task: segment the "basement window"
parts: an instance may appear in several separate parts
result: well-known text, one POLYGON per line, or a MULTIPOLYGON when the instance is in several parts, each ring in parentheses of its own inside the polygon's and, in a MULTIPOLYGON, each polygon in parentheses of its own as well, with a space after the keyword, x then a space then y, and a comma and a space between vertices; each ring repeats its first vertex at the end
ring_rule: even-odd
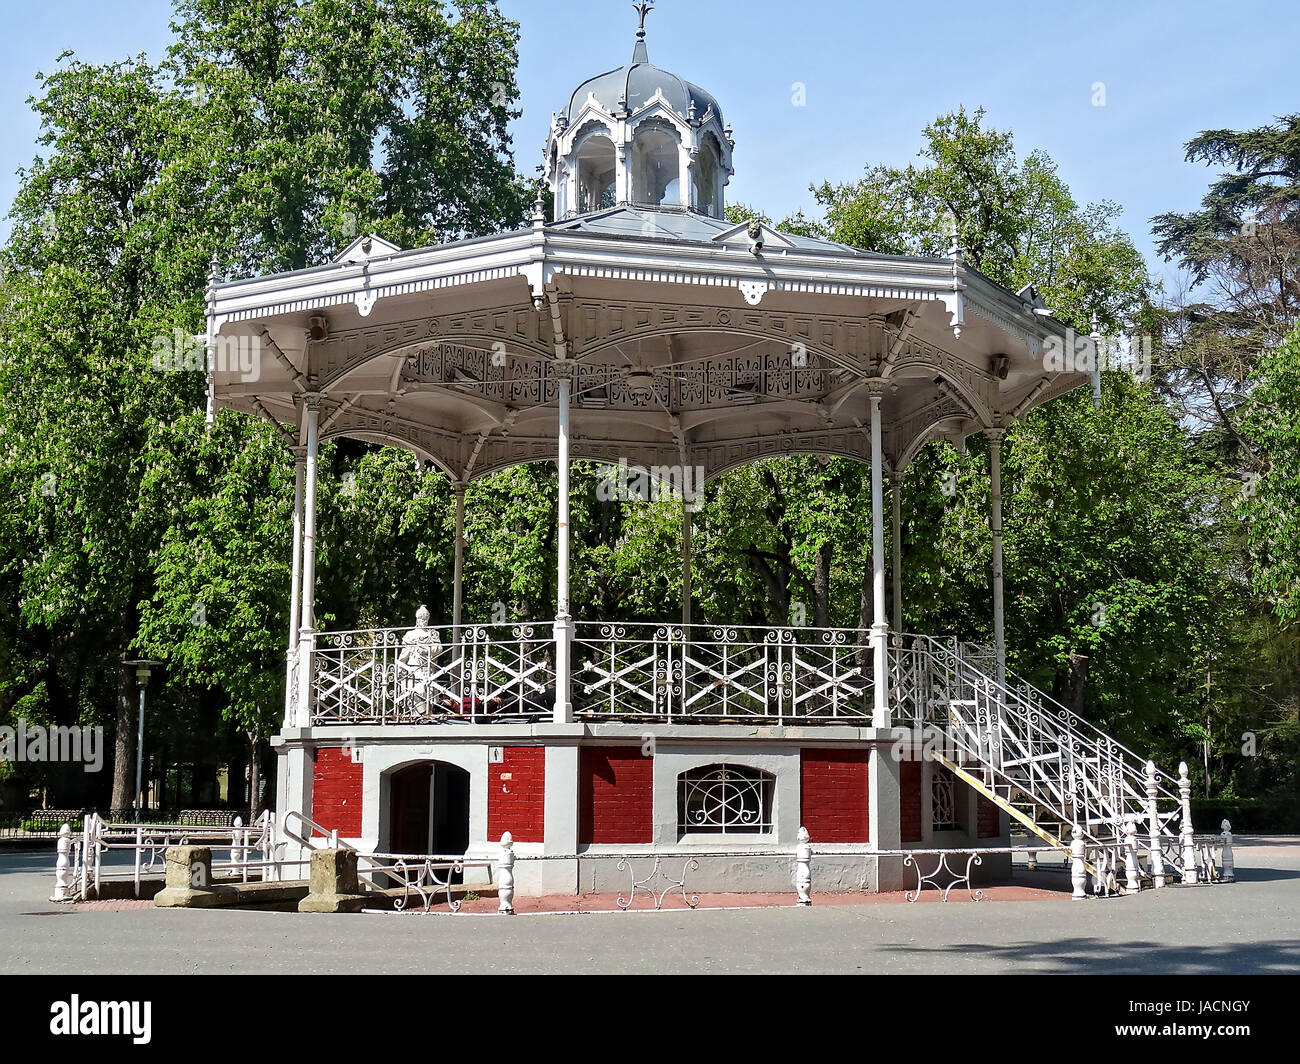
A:
POLYGON ((772 831, 772 810, 775 778, 772 774, 744 766, 715 764, 681 773, 678 778, 678 833, 735 835, 742 834, 759 834, 772 831))

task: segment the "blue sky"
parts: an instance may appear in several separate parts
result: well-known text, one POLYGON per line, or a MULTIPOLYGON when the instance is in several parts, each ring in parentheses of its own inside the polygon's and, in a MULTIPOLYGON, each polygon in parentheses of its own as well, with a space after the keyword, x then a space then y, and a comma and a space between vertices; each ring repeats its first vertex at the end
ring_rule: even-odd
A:
MULTIPOLYGON (((852 180, 870 163, 905 164, 915 158, 926 123, 956 106, 985 107, 991 124, 1013 130, 1021 154, 1040 147, 1052 157, 1080 203, 1110 198, 1124 207, 1122 222, 1157 273, 1174 276, 1154 255, 1148 219, 1158 212, 1196 205, 1213 172, 1184 162, 1182 144, 1204 128, 1249 128, 1300 109, 1300 67, 1293 52, 1300 37, 1300 6, 1289 0, 1059 3, 991 2, 872 4, 846 0, 661 0, 647 21, 651 61, 703 86, 718 98, 737 138, 736 171, 727 198, 751 203, 777 218, 811 204, 810 182, 852 180), (806 85, 806 107, 792 105, 792 85, 806 85), (1105 85, 1105 106, 1093 106, 1097 82, 1105 85)), ((65 48, 88 60, 102 61, 142 52, 158 58, 169 40, 170 0, 49 0, 35 4, 8 0, 0 56, 0 198, 7 210, 18 185, 13 172, 32 158, 37 127, 25 100, 35 89, 35 71, 52 69, 65 48)), ((501 9, 522 24, 520 81, 524 114, 514 127, 517 166, 532 176, 550 118, 580 81, 629 59, 637 21, 629 0, 501 0, 501 9)))

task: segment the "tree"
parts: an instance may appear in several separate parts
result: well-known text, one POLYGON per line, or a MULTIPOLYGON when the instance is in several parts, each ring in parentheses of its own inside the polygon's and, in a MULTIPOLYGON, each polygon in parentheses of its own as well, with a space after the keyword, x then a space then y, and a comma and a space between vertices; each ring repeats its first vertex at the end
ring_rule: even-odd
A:
POLYGON ((112 806, 130 804, 135 692, 117 658, 145 647, 167 661, 187 699, 219 684, 225 712, 253 736, 264 735, 269 692, 283 665, 269 658, 267 639, 287 631, 287 534, 292 461, 268 428, 244 422, 204 435, 202 373, 158 373, 152 355, 200 330, 209 261, 246 272, 289 268, 327 259, 348 237, 371 228, 405 245, 495 229, 522 220, 526 186, 514 175, 506 126, 514 115, 517 27, 484 0, 445 5, 414 0, 346 5, 327 0, 182 0, 177 8, 176 42, 161 68, 139 59, 97 67, 71 59, 42 81, 33 105, 42 121, 42 156, 24 173, 3 258, 5 314, 0 342, 0 490, 19 517, 0 531, 15 553, 0 566, 0 580, 14 587, 18 610, 0 612, 13 653, 0 689, 9 705, 36 698, 49 712, 79 714, 94 687, 118 687, 112 806), (190 626, 188 619, 201 596, 212 595, 228 628, 190 626), (219 551, 231 536, 248 552, 237 567, 219 551), (211 544, 210 556, 194 565, 192 543, 211 544), (277 515, 285 521, 279 538, 268 533, 277 515))
POLYGON ((1211 184, 1198 211, 1165 213, 1152 220, 1159 251, 1167 261, 1174 260, 1189 273, 1190 285, 1166 307, 1164 325, 1167 353, 1161 361, 1160 383, 1185 417, 1197 423, 1210 445, 1258 474, 1262 463, 1240 428, 1244 402, 1261 356, 1276 347, 1300 316, 1300 115, 1291 115, 1273 124, 1244 132, 1207 130, 1186 144, 1186 160, 1231 167, 1211 184))

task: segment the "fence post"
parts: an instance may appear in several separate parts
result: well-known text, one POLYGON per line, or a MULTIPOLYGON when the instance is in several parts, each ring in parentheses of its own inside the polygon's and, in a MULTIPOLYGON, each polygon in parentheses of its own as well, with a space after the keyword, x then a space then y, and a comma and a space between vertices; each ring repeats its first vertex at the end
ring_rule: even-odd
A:
POLYGON ((70 885, 69 876, 69 861, 72 845, 70 825, 65 822, 60 828, 57 841, 56 882, 54 894, 50 898, 50 902, 63 902, 68 900, 67 891, 70 885))
POLYGON ((1235 881, 1234 857, 1232 847, 1232 833, 1230 821, 1223 819, 1221 826, 1222 833, 1221 872, 1221 882, 1231 882, 1235 881))
POLYGON ((511 833, 507 831, 501 836, 501 854, 498 864, 498 879, 499 915, 515 915, 514 904, 515 886, 513 869, 516 857, 513 851, 513 839, 511 833))
POLYGON ((1187 884, 1196 884, 1197 878, 1195 844, 1190 805, 1191 782, 1186 761, 1179 764, 1179 790, 1182 815, 1181 837, 1182 851, 1182 881, 1187 884))
POLYGON ((1076 824, 1073 828, 1073 837, 1070 847, 1072 862, 1071 876, 1073 888, 1072 900, 1086 900, 1086 891, 1087 875, 1085 863, 1085 847, 1080 826, 1076 824))
POLYGON ((232 837, 231 856, 232 872, 235 877, 239 877, 243 871, 243 881, 247 883, 247 876, 246 869, 242 869, 244 852, 241 847, 243 841, 241 829, 243 825, 242 817, 236 816, 233 821, 232 828, 232 837))
POLYGON ((1148 823, 1152 882, 1155 888, 1163 888, 1166 884, 1161 846, 1161 829, 1158 805, 1158 788, 1155 763, 1149 760, 1146 764, 1145 771, 1148 802, 1148 823))
POLYGON ((1138 830, 1135 817, 1130 813, 1126 818, 1123 826, 1125 850, 1126 894, 1135 894, 1140 892, 1140 885, 1137 840, 1138 830))
POLYGON ((797 837, 795 883, 799 906, 811 906, 811 852, 810 835, 806 828, 800 826, 797 837))

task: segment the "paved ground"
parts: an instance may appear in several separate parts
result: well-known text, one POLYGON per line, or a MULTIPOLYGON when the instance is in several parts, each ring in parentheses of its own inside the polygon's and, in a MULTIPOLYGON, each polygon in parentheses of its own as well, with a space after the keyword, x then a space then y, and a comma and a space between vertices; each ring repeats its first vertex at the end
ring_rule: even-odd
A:
MULTIPOLYGON (((203 912, 135 906, 115 910, 57 907, 45 901, 52 887, 52 853, 0 853, 0 973, 271 973, 641 972, 1038 973, 1300 973, 1300 838, 1238 838, 1236 884, 1155 891, 1108 900, 1009 900, 915 905, 879 902, 731 910, 519 915, 415 915, 303 916, 286 913, 203 912)), ((1053 885, 1043 872, 1034 881, 1019 872, 1019 886, 1053 885)))

